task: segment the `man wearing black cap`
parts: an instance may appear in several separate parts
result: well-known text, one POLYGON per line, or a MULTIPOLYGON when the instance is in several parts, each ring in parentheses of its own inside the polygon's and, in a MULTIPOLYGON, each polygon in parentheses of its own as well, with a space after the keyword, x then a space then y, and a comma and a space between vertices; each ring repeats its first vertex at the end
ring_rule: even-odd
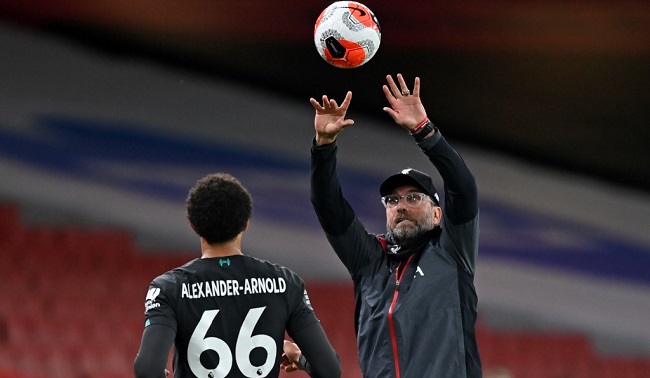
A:
POLYGON ((473 282, 478 245, 479 217, 477 187, 473 176, 461 158, 429 120, 420 99, 420 79, 416 77, 411 95, 402 75, 398 74, 396 83, 389 74, 383 90, 390 106, 383 109, 398 125, 407 130, 438 171, 444 182, 444 205, 440 205, 438 192, 430 176, 418 170, 407 168, 387 178, 380 186, 380 195, 386 210, 386 235, 369 234, 343 196, 336 170, 337 134, 355 122, 345 117, 353 95, 349 91, 339 107, 336 101, 323 96, 321 104, 313 98, 309 100, 315 109, 315 136, 312 147, 311 197, 316 214, 331 245, 352 276, 356 300, 355 323, 360 365, 365 378, 481 377, 481 366, 475 333, 477 298, 473 282))

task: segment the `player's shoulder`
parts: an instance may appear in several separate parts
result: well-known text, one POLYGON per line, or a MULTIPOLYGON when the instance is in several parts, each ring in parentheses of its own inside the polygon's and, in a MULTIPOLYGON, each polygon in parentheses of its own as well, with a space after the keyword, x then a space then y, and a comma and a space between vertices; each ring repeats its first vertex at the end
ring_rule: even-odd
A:
POLYGON ((172 269, 165 272, 154 278, 152 282, 154 285, 162 287, 167 286, 174 286, 185 277, 195 264, 198 259, 195 259, 188 262, 181 266, 172 269))
POLYGON ((286 266, 253 256, 246 255, 242 257, 244 257, 250 266, 255 266, 259 269, 275 276, 281 276, 297 280, 302 281, 302 280, 298 274, 286 266))

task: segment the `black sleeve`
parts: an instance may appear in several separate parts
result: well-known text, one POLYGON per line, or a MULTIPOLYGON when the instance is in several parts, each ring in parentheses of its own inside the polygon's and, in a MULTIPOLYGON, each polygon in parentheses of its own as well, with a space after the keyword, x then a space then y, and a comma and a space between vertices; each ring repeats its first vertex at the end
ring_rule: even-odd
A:
POLYGON ((312 140, 311 157, 311 201, 322 228, 327 233, 333 235, 340 235, 347 229, 355 217, 354 211, 343 196, 336 170, 336 155, 337 149, 336 142, 327 145, 317 146, 312 140))
POLYGON ((436 128, 436 133, 432 136, 419 143, 420 148, 425 152, 429 159, 434 165, 440 174, 444 182, 445 204, 444 209, 450 221, 456 224, 461 224, 466 222, 475 217, 478 212, 478 192, 476 183, 474 177, 462 158, 451 146, 436 128))
POLYGON ((308 374, 314 378, 341 378, 341 364, 338 356, 329 341, 320 323, 313 323, 290 335, 299 347, 307 362, 304 367, 308 374))
POLYGON ((144 329, 140 348, 134 362, 134 372, 136 378, 165 378, 165 369, 167 363, 169 352, 175 338, 175 334, 174 330, 164 325, 159 325, 153 324, 144 329))

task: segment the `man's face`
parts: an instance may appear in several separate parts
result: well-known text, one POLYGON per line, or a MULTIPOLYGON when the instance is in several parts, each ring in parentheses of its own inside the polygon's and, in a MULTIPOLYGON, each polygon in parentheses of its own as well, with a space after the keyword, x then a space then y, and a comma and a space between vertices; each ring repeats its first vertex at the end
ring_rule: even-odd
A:
POLYGON ((394 207, 386 206, 386 221, 387 233, 400 243, 404 243, 415 239, 421 235, 433 229, 440 221, 442 213, 441 208, 435 205, 429 196, 420 197, 416 197, 423 192, 419 187, 409 185, 406 185, 395 188, 390 195, 396 196, 400 199, 394 207), (415 194, 416 196, 407 198, 408 194, 415 194))

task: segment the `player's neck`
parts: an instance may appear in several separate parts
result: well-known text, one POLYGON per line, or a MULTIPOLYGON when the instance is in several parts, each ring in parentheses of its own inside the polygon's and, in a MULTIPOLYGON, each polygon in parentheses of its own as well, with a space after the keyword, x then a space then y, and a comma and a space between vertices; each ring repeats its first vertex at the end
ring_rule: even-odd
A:
POLYGON ((205 240, 201 239, 201 258, 209 258, 231 256, 238 255, 242 255, 241 248, 241 238, 236 238, 235 240, 226 243, 212 244, 207 243, 205 240))

